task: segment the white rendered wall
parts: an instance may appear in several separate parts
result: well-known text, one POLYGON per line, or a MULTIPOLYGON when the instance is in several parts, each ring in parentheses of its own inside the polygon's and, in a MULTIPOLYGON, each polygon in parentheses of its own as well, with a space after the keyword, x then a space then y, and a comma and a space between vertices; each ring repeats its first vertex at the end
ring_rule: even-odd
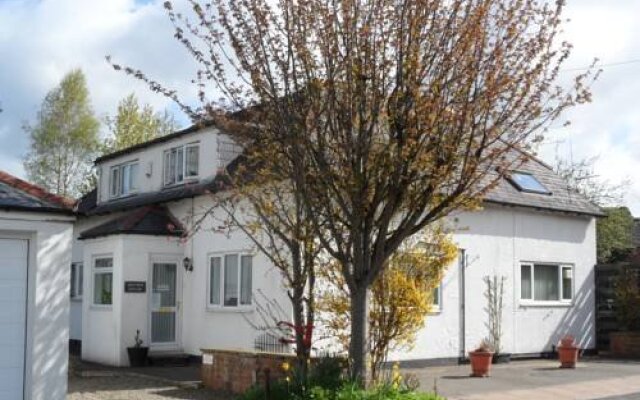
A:
POLYGON ((226 135, 218 134, 218 130, 214 128, 207 128, 200 131, 184 135, 168 141, 150 146, 146 148, 100 163, 97 167, 100 176, 99 180, 98 203, 102 203, 110 200, 109 193, 110 168, 113 166, 132 161, 137 161, 139 165, 138 176, 139 193, 158 191, 163 188, 163 173, 164 151, 182 145, 199 143, 199 175, 194 181, 215 177, 219 167, 218 158, 218 147, 221 141, 228 140, 226 135))
MULTIPOLYGON (((253 350, 256 337, 261 333, 253 330, 249 321, 260 322, 254 306, 242 309, 226 308, 212 308, 207 306, 207 291, 209 256, 214 253, 237 252, 248 252, 254 254, 253 265, 253 293, 262 292, 279 303, 289 315, 289 301, 281 284, 280 275, 261 253, 257 252, 252 242, 241 233, 229 235, 214 231, 219 224, 208 217, 200 229, 185 241, 173 238, 133 235, 120 235, 83 241, 85 270, 83 333, 82 356, 85 360, 120 366, 129 365, 125 347, 132 345, 136 330, 140 330, 145 343, 150 344, 149 325, 150 314, 151 264, 154 258, 168 257, 177 261, 181 296, 177 299, 181 303, 178 312, 178 332, 179 348, 170 350, 199 355, 202 348, 234 349, 253 350), (114 281, 113 305, 107 308, 92 306, 92 260, 97 255, 114 255, 114 281), (147 294, 124 293, 124 281, 147 281, 147 294), (186 272, 181 264, 184 257, 193 258, 193 272, 186 272)), ((211 206, 211 201, 206 195, 201 197, 168 204, 172 213, 187 225, 193 212, 199 214, 211 206)), ((152 347, 151 352, 164 350, 152 347)), ((257 295, 257 301, 264 301, 257 295)))
MULTIPOLYGON (((290 318, 290 303, 285 291, 281 285, 281 277, 262 253, 258 252, 248 237, 238 232, 229 235, 216 230, 220 223, 208 217, 201 227, 185 245, 185 255, 193 259, 194 268, 193 272, 186 273, 183 280, 184 306, 182 339, 184 351, 190 354, 199 355, 202 348, 254 350, 254 339, 261 333, 253 330, 249 321, 259 322, 259 317, 254 307, 240 311, 233 308, 207 308, 207 288, 209 257, 212 253, 237 252, 249 252, 254 254, 253 263, 253 283, 254 301, 265 303, 257 292, 262 292, 279 303, 290 318)), ((181 220, 186 221, 193 211, 197 216, 212 206, 208 196, 202 196, 193 200, 185 200, 171 206, 171 211, 181 220)))
MULTIPOLYGON (((466 251, 468 262, 466 273, 466 335, 465 350, 469 350, 487 336, 483 276, 495 274, 506 276, 503 346, 507 353, 537 353, 550 350, 563 334, 570 333, 577 337, 582 348, 594 348, 594 313, 593 268, 595 264, 595 219, 516 208, 491 206, 480 212, 458 214, 449 220, 456 227, 455 242, 466 251), (574 302, 567 306, 520 306, 519 301, 520 261, 574 264, 574 302)), ((132 343, 135 330, 148 321, 149 310, 148 297, 137 294, 123 294, 124 280, 147 280, 147 293, 150 289, 150 257, 157 253, 193 258, 194 272, 179 271, 182 275, 182 298, 180 334, 181 350, 191 354, 199 354, 201 348, 241 349, 250 350, 258 333, 253 330, 249 321, 257 318, 256 310, 219 309, 207 307, 207 288, 209 255, 218 252, 253 252, 253 289, 274 298, 288 311, 289 303, 278 273, 247 237, 239 233, 228 235, 217 230, 220 223, 208 218, 199 230, 182 245, 169 239, 126 235, 87 241, 85 247, 85 313, 91 319, 82 325, 96 334, 84 334, 83 357, 96 361, 105 361, 117 365, 126 365, 126 347, 132 343), (91 309, 90 304, 91 254, 114 253, 114 312, 124 296, 126 307, 117 309, 118 317, 109 311, 91 309), (123 261, 125 265, 124 276, 121 268, 123 261)), ((443 282, 441 311, 427 317, 426 327, 420 331, 414 349, 393 353, 391 359, 455 358, 460 356, 460 288, 458 260, 446 272, 443 282)), ((168 204, 172 213, 188 227, 193 212, 197 217, 212 205, 207 195, 168 204)), ((144 341, 148 343, 148 331, 142 329, 144 341)))
POLYGON ((73 218, 47 214, 15 212, 0 212, 0 231, 30 239, 29 260, 29 269, 25 374, 26 400, 66 400, 67 382, 69 322, 69 265, 71 261, 72 226, 73 218))
MULTIPOLYGON (((89 278, 88 272, 91 265, 84 265, 84 241, 78 240, 81 233, 87 230, 103 223, 109 220, 116 218, 122 214, 115 213, 105 216, 96 216, 89 218, 80 217, 76 220, 73 229, 72 263, 83 262, 83 283, 89 278)), ((82 324, 83 302, 84 299, 92 300, 88 296, 86 289, 83 285, 83 299, 71 299, 69 325, 70 325, 69 338, 75 340, 82 340, 82 324)), ((70 273, 71 265, 69 265, 69 275, 70 273)))
POLYGON ((122 261, 122 241, 119 236, 108 237, 88 240, 84 242, 84 263, 85 267, 82 327, 82 359, 84 360, 112 365, 119 365, 120 330, 121 294, 118 283, 121 279, 122 273, 121 269, 122 261), (113 257, 113 283, 112 306, 93 305, 93 261, 96 256, 107 257, 113 257))
MULTIPOLYGON (((503 351, 513 353, 538 353, 550 350, 564 334, 573 334, 582 348, 595 348, 595 317, 594 268, 596 261, 595 219, 523 209, 492 206, 476 213, 462 213, 449 219, 458 228, 453 238, 459 247, 466 250, 467 257, 466 280, 466 337, 465 350, 469 351, 488 335, 486 324, 487 320, 484 276, 496 274, 506 276, 503 323, 503 351), (522 261, 534 262, 565 263, 574 265, 574 301, 569 305, 541 306, 525 306, 520 304, 520 265, 522 261)), ((409 351, 400 351, 392 354, 391 360, 407 360, 441 358, 455 358, 460 356, 460 288, 458 260, 447 271, 443 283, 443 295, 441 311, 427 318, 425 328, 419 331, 415 347, 409 351)))

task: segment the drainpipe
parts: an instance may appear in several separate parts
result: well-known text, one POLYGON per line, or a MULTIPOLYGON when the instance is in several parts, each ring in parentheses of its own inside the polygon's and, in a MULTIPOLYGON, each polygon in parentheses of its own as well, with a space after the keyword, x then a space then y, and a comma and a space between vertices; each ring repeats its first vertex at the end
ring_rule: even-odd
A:
POLYGON ((466 295, 466 275, 467 257, 465 249, 459 249, 458 257, 459 271, 460 306, 459 315, 460 326, 459 327, 459 339, 460 341, 459 346, 460 350, 459 359, 459 363, 465 362, 467 358, 466 353, 466 295))

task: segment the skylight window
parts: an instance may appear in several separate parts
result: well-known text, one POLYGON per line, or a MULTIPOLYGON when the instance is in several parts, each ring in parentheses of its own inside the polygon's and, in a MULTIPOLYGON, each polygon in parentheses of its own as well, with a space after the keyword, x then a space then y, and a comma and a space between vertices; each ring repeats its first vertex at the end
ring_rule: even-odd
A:
POLYGON ((541 183, 530 173, 515 171, 508 176, 510 182, 519 190, 525 192, 544 194, 550 194, 550 191, 541 183))

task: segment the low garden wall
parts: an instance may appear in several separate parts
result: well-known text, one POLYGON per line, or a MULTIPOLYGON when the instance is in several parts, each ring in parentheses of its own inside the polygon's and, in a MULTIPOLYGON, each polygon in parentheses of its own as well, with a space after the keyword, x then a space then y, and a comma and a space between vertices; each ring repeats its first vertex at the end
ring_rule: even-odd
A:
POLYGON ((610 350, 613 355, 618 357, 633 358, 640 358, 640 332, 613 332, 609 334, 610 336, 610 350))
POLYGON ((213 390, 224 391, 240 395, 255 384, 264 385, 268 381, 283 379, 285 375, 282 365, 286 363, 293 365, 296 355, 258 352, 206 349, 202 349, 202 358, 201 377, 204 386, 213 390))

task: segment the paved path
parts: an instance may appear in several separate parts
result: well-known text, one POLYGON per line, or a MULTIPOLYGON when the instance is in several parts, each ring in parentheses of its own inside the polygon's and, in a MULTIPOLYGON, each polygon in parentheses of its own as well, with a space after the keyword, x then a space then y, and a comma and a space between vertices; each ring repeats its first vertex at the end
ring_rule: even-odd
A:
MULTIPOLYGON (((403 373, 411 373, 421 381, 421 390, 437 392, 451 400, 567 400, 571 399, 606 400, 640 400, 640 362, 628 362, 593 359, 581 362, 576 370, 558 370, 556 361, 518 361, 494 367, 491 378, 469 378, 469 365, 421 368, 417 369, 403 369, 403 373)), ((154 377, 141 376, 140 371, 128 369, 75 368, 69 379, 68 400, 180 400, 184 399, 199 400, 232 400, 204 389, 189 388, 190 369, 165 369, 154 377), (169 382, 166 377, 183 376, 184 380, 180 382, 169 382)))
POLYGON ((527 400, 531 399, 542 400, 573 399, 590 400, 605 399, 609 400, 616 399, 629 399, 633 398, 640 399, 640 375, 636 375, 617 379, 609 379, 560 385, 554 385, 542 388, 491 392, 482 394, 457 397, 451 397, 450 400, 460 399, 471 400, 479 400, 484 399, 501 400, 518 399, 527 400))
POLYGON ((421 388, 426 391, 434 390, 452 400, 479 400, 483 399, 498 400, 512 399, 517 400, 544 400, 603 399, 611 400, 634 399, 640 400, 640 362, 613 361, 595 359, 581 362, 575 370, 559 369, 556 361, 537 360, 533 361, 516 361, 506 365, 494 366, 491 378, 469 378, 469 365, 424 368, 405 371, 415 374, 421 383, 421 388))
POLYGON ((183 400, 232 400, 228 397, 219 395, 204 389, 185 389, 152 379, 146 379, 141 377, 116 375, 117 376, 89 377, 70 377, 67 400, 183 400))
POLYGON ((214 393, 209 390, 199 388, 197 366, 164 368, 153 367, 141 368, 112 368, 89 363, 83 363, 72 357, 68 385, 68 391, 67 400, 184 400, 231 400, 229 397, 214 393))

